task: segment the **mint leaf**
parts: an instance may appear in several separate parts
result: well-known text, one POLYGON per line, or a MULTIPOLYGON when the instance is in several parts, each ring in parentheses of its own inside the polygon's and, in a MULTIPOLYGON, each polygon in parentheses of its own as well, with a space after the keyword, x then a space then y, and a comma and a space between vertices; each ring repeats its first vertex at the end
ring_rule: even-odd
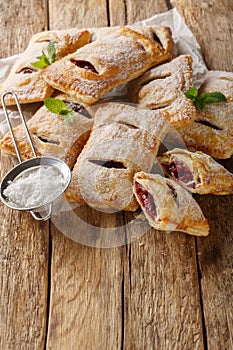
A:
POLYGON ((185 96, 191 100, 198 109, 202 110, 205 108, 206 104, 214 103, 222 101, 225 102, 227 101, 226 97, 220 92, 201 93, 199 96, 198 91, 199 90, 195 87, 192 87, 191 89, 185 92, 184 91, 185 96))
POLYGON ((42 55, 38 57, 37 56, 38 61, 32 63, 32 67, 33 66, 37 68, 42 69, 48 66, 54 62, 56 58, 56 53, 54 43, 53 41, 50 41, 47 48, 48 55, 46 55, 44 51, 42 51, 42 55))
POLYGON ((204 95, 206 103, 214 103, 219 102, 223 101, 221 102, 226 102, 227 100, 224 94, 223 94, 219 92, 213 92, 209 93, 204 93, 200 94, 200 98, 201 97, 204 95))
POLYGON ((66 110, 59 111, 61 112, 58 114, 63 115, 65 122, 73 122, 74 116, 74 111, 70 108, 69 108, 66 110))
POLYGON ((184 91, 185 96, 193 101, 195 101, 197 96, 198 96, 198 89, 196 87, 192 87, 191 89, 185 92, 184 91))
POLYGON ((48 56, 49 63, 52 64, 54 61, 55 63, 56 56, 56 52, 55 48, 54 41, 50 41, 47 48, 48 56))
POLYGON ((67 108, 66 103, 63 101, 59 99, 53 98, 47 98, 44 102, 44 104, 49 111, 55 114, 63 115, 65 122, 72 122, 74 117, 74 112, 71 108, 67 108))
POLYGON ((63 110, 66 110, 67 108, 65 102, 59 99, 53 98, 47 98, 44 102, 45 105, 47 109, 53 113, 58 114, 63 110))

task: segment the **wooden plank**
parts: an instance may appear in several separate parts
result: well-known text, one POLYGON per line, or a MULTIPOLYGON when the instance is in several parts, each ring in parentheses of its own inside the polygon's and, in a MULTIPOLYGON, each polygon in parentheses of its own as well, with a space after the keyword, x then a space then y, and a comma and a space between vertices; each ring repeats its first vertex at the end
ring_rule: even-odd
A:
POLYGON ((61 0, 50 0, 49 3, 49 9, 50 29, 62 29, 74 27, 84 28, 87 27, 93 27, 108 26, 107 5, 106 0, 100 0, 78 1, 80 2, 61 0))
POLYGON ((0 27, 1 36, 0 57, 7 57, 14 54, 21 52, 26 48, 30 38, 35 33, 46 29, 47 27, 46 10, 45 1, 29 0, 25 2, 21 2, 14 0, 8 2, 1 0, 0 3, 1 18, 0 27))
MULTIPOLYGON (((200 297, 196 259, 195 239, 184 234, 174 233, 168 234, 150 229, 147 234, 127 247, 127 259, 124 266, 124 330, 123 339, 124 349, 204 349, 200 297)), ((146 6, 141 6, 142 2, 136 1, 127 1, 127 19, 131 23, 167 10, 166 1, 154 2, 147 2, 146 6)), ((110 17, 115 25, 119 19, 119 14, 113 10, 110 17), (116 16, 114 21, 115 12, 116 16)), ((130 235, 135 228, 128 227, 126 235, 130 235)), ((141 226, 138 230, 144 230, 141 226)), ((126 218, 130 215, 126 214, 126 218)))
POLYGON ((133 1, 129 0, 117 0, 119 1, 109 0, 110 17, 110 21, 111 25, 119 25, 130 24, 150 17, 157 13, 163 12, 167 10, 166 0, 160 0, 156 1, 150 0, 142 2, 141 0, 137 0, 133 1))
MULTIPOLYGON (((233 346, 233 335, 232 331, 233 319, 233 277, 232 273, 233 265, 232 243, 233 239, 233 203, 232 196, 203 196, 198 198, 207 218, 209 219, 211 228, 211 234, 205 240, 197 239, 199 265, 201 280, 202 301, 204 310, 204 317, 206 333, 206 342, 209 349, 231 349, 233 346)), ((180 0, 171 2, 177 8, 197 38, 201 46, 207 66, 211 69, 232 71, 232 53, 233 49, 232 34, 233 25, 231 20, 233 13, 232 1, 225 1, 220 3, 217 1, 211 2, 199 2, 198 4, 191 1, 183 1, 180 0)), ((233 159, 222 163, 233 173, 233 159)))
MULTIPOLYGON (((63 236, 61 232, 53 225, 51 230, 52 235, 51 293, 49 322, 47 344, 47 349, 120 349, 122 340, 122 296, 123 261, 126 248, 102 249, 97 249, 78 244, 63 236)), ((76 2, 57 1, 53 0, 50 4, 50 28, 80 26, 86 27, 95 26, 106 26, 108 21, 106 1, 82 1, 77 9, 76 2)), ((111 226, 121 225, 117 220, 117 215, 112 215, 110 220, 106 221, 106 214, 96 213, 85 207, 75 212, 81 219, 94 226, 107 224, 111 226)), ((75 217, 73 221, 64 219, 60 224, 76 228, 78 234, 81 229, 75 222, 75 217)), ((118 228, 124 235, 124 228, 118 228)))
MULTIPOLYGON (((1 237, 0 260, 0 294, 1 298, 0 345, 1 349, 44 349, 46 331, 47 295, 47 284, 49 233, 49 228, 48 223, 39 223, 32 219, 30 214, 12 211, 0 203, 0 233, 1 237)), ((2 58, 22 51, 26 46, 32 34, 45 28, 46 26, 45 7, 43 2, 33 1, 27 1, 22 4, 17 1, 8 2, 0 0, 1 18, 0 35, 1 39, 0 54, 2 58)), ((1 155, 1 178, 13 166, 12 162, 8 157, 1 155)))

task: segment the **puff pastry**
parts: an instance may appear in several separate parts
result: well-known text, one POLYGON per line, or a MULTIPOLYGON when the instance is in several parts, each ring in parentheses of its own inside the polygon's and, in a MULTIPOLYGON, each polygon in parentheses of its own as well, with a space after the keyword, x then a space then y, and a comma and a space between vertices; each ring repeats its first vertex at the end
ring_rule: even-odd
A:
POLYGON ((108 35, 85 46, 55 63, 43 70, 43 77, 51 86, 72 96, 81 102, 91 104, 95 103, 105 93, 117 86, 137 77, 150 67, 165 61, 170 57, 170 53, 166 51, 155 41, 129 28, 121 27, 108 35))
POLYGON ((160 112, 140 109, 130 105, 112 102, 98 106, 95 116, 94 125, 89 139, 78 159, 72 172, 72 178, 71 183, 66 193, 66 198, 70 201, 75 202, 86 203, 96 208, 114 210, 122 210, 133 211, 137 209, 138 205, 136 200, 133 195, 132 188, 133 177, 135 172, 142 170, 148 171, 152 168, 159 145, 167 131, 168 124, 162 116, 160 112))
POLYGON ((203 111, 197 111, 196 119, 188 126, 179 126, 178 129, 185 143, 189 150, 197 150, 205 152, 215 158, 223 159, 230 158, 233 153, 233 73, 227 72, 216 72, 212 71, 208 75, 200 89, 201 92, 208 92, 219 91, 224 93, 228 102, 221 102, 207 105, 203 111))
MULTIPOLYGON (((33 67, 32 63, 36 61, 38 56, 41 56, 42 51, 46 51, 49 41, 54 41, 56 50, 56 60, 58 60, 62 57, 75 51, 82 46, 90 41, 91 34, 86 30, 70 29, 69 30, 53 31, 48 31, 35 34, 31 39, 27 48, 19 57, 13 66, 8 77, 7 78, 0 87, 0 95, 8 91, 14 91, 17 95, 20 103, 29 103, 38 101, 42 101, 53 94, 54 89, 42 78, 42 70, 33 67)), ((5 104, 10 105, 15 104, 15 100, 10 95, 5 98, 5 104)))
POLYGON ((175 127, 189 123, 196 117, 196 110, 192 102, 183 93, 192 87, 192 58, 188 55, 181 55, 170 62, 151 69, 129 84, 128 88, 131 101, 147 107, 151 109, 159 109, 167 112, 169 122, 175 127))
POLYGON ((233 176, 230 172, 208 155, 202 152, 191 152, 181 149, 174 149, 165 153, 161 156, 157 158, 163 168, 166 175, 167 175, 191 192, 201 194, 214 194, 218 195, 233 194, 233 176))
MULTIPOLYGON (((128 25, 130 26, 126 26, 126 27, 131 29, 148 37, 154 40, 166 51, 168 55, 168 59, 171 59, 172 55, 173 55, 174 43, 172 36, 172 32, 170 28, 166 26, 159 25, 153 26, 144 26, 128 25)), ((111 27, 89 28, 88 29, 91 33, 91 41, 100 40, 102 40, 105 36, 110 34, 120 29, 120 26, 113 26, 111 27)))
MULTIPOLYGON (((73 122, 65 122, 63 116, 55 114, 47 110, 46 106, 42 106, 27 123, 34 147, 38 156, 53 156, 65 161, 71 169, 85 144, 89 136, 93 124, 93 120, 88 118, 84 115, 86 112, 83 107, 71 101, 70 97, 63 94, 56 97, 63 100, 75 111, 73 122)), ((29 143, 23 127, 24 126, 20 125, 13 129, 20 154, 24 160, 33 157, 33 155, 29 143)), ((0 147, 3 152, 11 155, 15 155, 15 149, 10 135, 8 132, 0 142, 0 147)))
POLYGON ((200 236, 207 236, 209 233, 209 227, 208 222, 204 216, 200 207, 191 194, 173 180, 165 178, 156 174, 147 174, 143 172, 135 173, 134 180, 133 191, 143 211, 151 226, 158 230, 169 231, 181 231, 191 235, 200 236))

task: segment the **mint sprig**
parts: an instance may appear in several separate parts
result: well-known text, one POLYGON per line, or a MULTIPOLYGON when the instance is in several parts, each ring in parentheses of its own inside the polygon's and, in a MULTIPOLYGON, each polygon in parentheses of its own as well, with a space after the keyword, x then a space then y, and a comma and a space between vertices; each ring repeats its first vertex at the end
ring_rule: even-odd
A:
POLYGON ((199 94, 198 90, 196 87, 192 87, 191 89, 185 92, 184 93, 186 97, 190 99, 199 110, 203 110, 207 104, 219 102, 226 102, 227 100, 225 96, 225 95, 220 92, 216 92, 204 93, 199 94))
POLYGON ((72 122, 74 117, 74 111, 66 106, 65 102, 59 99, 53 98, 47 98, 44 102, 44 104, 49 111, 55 114, 62 115, 64 118, 65 122, 72 122))
POLYGON ((44 51, 42 51, 42 55, 37 57, 38 61, 32 63, 32 67, 33 66, 37 68, 42 69, 46 67, 54 62, 55 62, 56 56, 56 51, 54 43, 54 41, 50 41, 47 47, 47 56, 44 51))

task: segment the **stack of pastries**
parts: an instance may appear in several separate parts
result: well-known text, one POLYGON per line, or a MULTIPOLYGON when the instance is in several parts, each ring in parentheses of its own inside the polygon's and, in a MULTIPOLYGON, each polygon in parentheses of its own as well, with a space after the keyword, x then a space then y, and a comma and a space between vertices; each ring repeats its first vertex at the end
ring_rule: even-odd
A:
MULTIPOLYGON (((62 115, 52 113, 43 104, 27 123, 38 156, 55 156, 66 162, 72 170, 72 181, 64 196, 68 201, 86 204, 98 209, 136 211, 140 205, 151 226, 159 230, 171 231, 175 230, 198 236, 206 236, 209 232, 209 225, 192 193, 205 194, 225 195, 233 193, 233 175, 212 158, 222 159, 231 158, 233 150, 233 72, 209 72, 200 89, 201 92, 221 91, 226 96, 227 102, 218 102, 199 111, 183 93, 193 87, 192 74, 192 57, 189 55, 173 56, 174 44, 170 28, 163 26, 143 27, 127 26, 120 27, 77 29, 41 32, 32 37, 26 50, 19 57, 7 78, 0 87, 0 95, 10 90, 16 93, 21 104, 43 101, 50 96, 62 100, 74 113, 73 122, 65 122, 62 115), (175 148, 163 153, 159 152, 160 146, 172 127, 181 135, 187 149, 175 148), (41 70, 32 64, 41 53, 45 51, 52 40, 56 51, 56 61, 41 70), (114 101, 114 89, 124 85, 128 91, 123 102, 114 101), (165 177, 154 172, 156 161, 164 171, 165 177), (108 92, 108 100, 104 99, 108 92)), ((33 157, 22 124, 13 129, 19 150, 24 160, 33 157)), ((9 132, 0 141, 1 151, 15 156, 15 150, 9 132)), ((9 106, 15 103, 11 95, 6 95, 5 102, 9 106)))

